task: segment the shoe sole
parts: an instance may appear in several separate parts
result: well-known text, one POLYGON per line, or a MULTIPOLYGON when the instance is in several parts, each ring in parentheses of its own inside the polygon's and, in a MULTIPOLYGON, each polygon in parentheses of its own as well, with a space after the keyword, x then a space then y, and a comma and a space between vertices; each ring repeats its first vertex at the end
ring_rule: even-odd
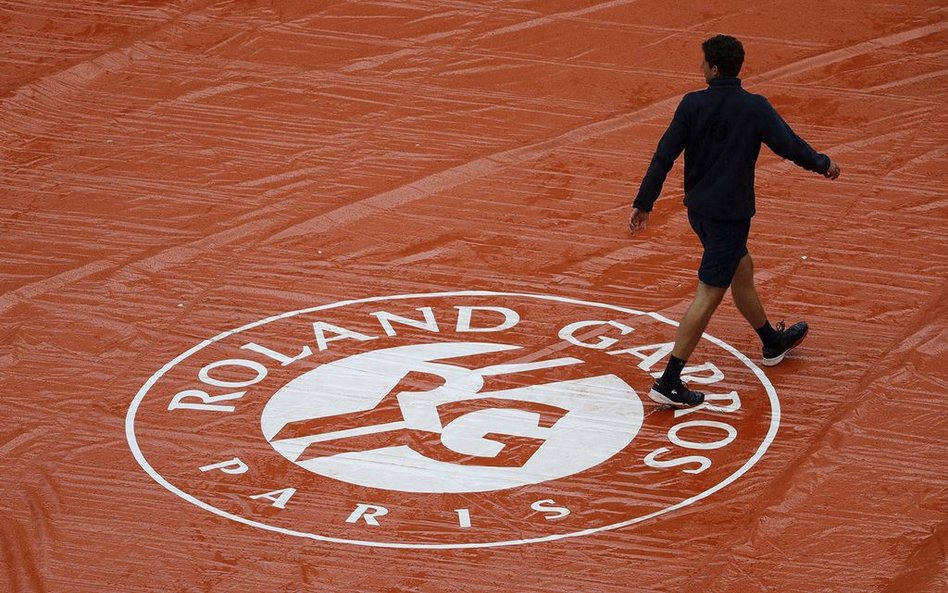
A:
POLYGON ((801 337, 778 356, 771 358, 762 358, 762 365, 770 367, 775 366, 781 362, 789 352, 801 344, 808 334, 808 327, 801 337))
MULTIPOLYGON (((693 407, 692 405, 681 402, 676 402, 670 399, 656 390, 652 389, 648 392, 648 397, 653 401, 660 404, 669 405, 678 408, 684 408, 693 407)), ((702 401, 694 405, 696 406, 704 402, 702 401)))

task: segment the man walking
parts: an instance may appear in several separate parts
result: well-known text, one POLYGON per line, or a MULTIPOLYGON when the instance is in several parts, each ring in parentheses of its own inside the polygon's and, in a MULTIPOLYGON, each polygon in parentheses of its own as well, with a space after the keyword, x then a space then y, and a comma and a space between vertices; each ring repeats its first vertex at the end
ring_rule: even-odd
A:
POLYGON ((650 211, 659 195, 668 172, 681 152, 685 152, 685 199, 690 225, 701 241, 704 250, 698 274, 699 281, 695 296, 679 326, 674 348, 664 372, 651 388, 649 396, 653 401, 678 407, 696 406, 704 402, 704 394, 687 388, 681 381, 681 372, 728 288, 738 309, 758 334, 763 344, 763 365, 775 366, 806 337, 808 325, 800 321, 787 329, 781 321, 775 329, 769 322, 754 286, 753 263, 747 248, 750 221, 755 212, 754 171, 762 142, 779 155, 804 168, 835 180, 840 174, 840 167, 824 154, 818 153, 796 135, 765 98, 745 91, 738 76, 744 60, 744 50, 740 41, 731 36, 717 35, 702 43, 704 58, 701 67, 709 88, 684 95, 657 148, 633 204, 629 230, 634 234, 646 228, 650 211))

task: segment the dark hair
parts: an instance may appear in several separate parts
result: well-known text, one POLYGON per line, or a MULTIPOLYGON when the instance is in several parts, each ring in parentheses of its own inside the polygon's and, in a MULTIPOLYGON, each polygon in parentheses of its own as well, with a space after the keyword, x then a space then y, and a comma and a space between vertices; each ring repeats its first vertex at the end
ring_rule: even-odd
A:
POLYGON ((743 64, 745 54, 744 49, 740 41, 732 36, 722 35, 717 35, 703 42, 702 49, 709 66, 717 66, 721 75, 737 77, 743 64))

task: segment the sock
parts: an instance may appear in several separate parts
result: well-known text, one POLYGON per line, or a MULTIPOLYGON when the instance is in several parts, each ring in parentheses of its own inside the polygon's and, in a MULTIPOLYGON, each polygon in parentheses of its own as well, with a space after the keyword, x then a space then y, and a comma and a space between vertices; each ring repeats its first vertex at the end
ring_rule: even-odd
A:
POLYGON ((764 325, 755 329, 764 346, 769 346, 775 344, 779 338, 779 334, 771 325, 769 321, 765 321, 764 325))
POLYGON ((687 361, 678 358, 673 355, 672 354, 660 380, 666 385, 674 385, 679 382, 681 373, 687 361))

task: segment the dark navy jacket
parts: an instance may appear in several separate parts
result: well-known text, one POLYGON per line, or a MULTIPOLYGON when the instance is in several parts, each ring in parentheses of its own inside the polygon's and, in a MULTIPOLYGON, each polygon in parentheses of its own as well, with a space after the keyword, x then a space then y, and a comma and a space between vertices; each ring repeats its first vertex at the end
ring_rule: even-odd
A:
POLYGON ((742 88, 740 79, 733 77, 720 77, 711 81, 708 89, 686 94, 681 101, 667 130, 661 138, 633 205, 646 212, 651 210, 660 193, 668 172, 683 149, 685 168, 684 176, 685 204, 691 212, 710 219, 730 221, 751 219, 755 212, 754 175, 756 163, 762 141, 777 154, 810 171, 825 173, 830 167, 830 158, 815 151, 792 130, 764 97, 750 93, 742 88))

